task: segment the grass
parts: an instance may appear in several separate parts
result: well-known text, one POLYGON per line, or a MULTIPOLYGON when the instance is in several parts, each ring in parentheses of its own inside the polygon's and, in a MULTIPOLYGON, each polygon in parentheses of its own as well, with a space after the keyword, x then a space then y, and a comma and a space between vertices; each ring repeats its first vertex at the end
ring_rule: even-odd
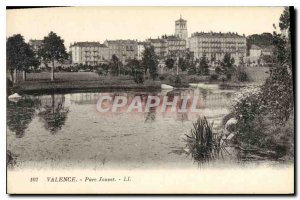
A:
MULTIPOLYGON (((184 88, 189 87, 189 83, 210 82, 210 76, 206 76, 188 75, 187 72, 183 72, 179 73, 180 81, 179 85, 176 81, 176 74, 162 74, 155 80, 149 79, 149 78, 145 80, 144 84, 138 84, 134 82, 133 77, 124 75, 118 76, 100 76, 96 73, 92 72, 55 72, 55 81, 50 81, 50 72, 43 72, 41 73, 27 73, 27 80, 22 82, 22 73, 19 73, 18 78, 19 82, 14 86, 17 88, 17 92, 24 91, 34 91, 61 90, 67 90, 98 89, 160 89, 161 84, 165 84, 172 85, 178 87, 184 88)), ((261 83, 269 76, 266 72, 269 68, 259 67, 249 67, 245 69, 253 81, 244 83, 238 83, 230 81, 224 82, 216 79, 215 83, 223 85, 226 87, 237 87, 244 86, 248 84, 257 83, 261 83)))
POLYGON ((202 117, 199 117, 196 122, 193 123, 193 127, 191 130, 190 135, 186 135, 186 141, 189 152, 196 161, 203 162, 209 162, 209 161, 219 157, 220 154, 222 149, 221 146, 221 137, 216 134, 217 133, 213 133, 213 122, 209 123, 205 117, 201 118, 202 117))

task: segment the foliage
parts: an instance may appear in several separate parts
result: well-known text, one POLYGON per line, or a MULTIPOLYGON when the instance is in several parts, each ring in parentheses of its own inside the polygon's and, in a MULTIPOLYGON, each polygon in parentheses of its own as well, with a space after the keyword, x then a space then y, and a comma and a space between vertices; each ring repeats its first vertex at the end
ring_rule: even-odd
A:
POLYGON ((238 121, 237 126, 238 131, 239 129, 239 141, 249 145, 254 145, 261 146, 261 139, 263 138, 264 130, 264 125, 263 120, 265 117, 266 107, 263 100, 263 93, 260 87, 256 86, 250 86, 252 87, 245 88, 237 94, 233 100, 233 112, 235 116, 238 121))
MULTIPOLYGON (((294 104, 293 81, 293 67, 291 55, 291 44, 290 37, 286 37, 283 35, 274 32, 274 42, 275 46, 274 59, 277 64, 270 69, 270 77, 266 81, 262 88, 264 93, 264 97, 268 108, 271 119, 280 124, 284 125, 287 120, 289 119, 290 115, 294 113, 294 104)), ((290 26, 289 13, 289 9, 285 8, 284 12, 280 18, 280 29, 288 29, 288 32, 290 32, 289 28, 290 26)))
POLYGON ((219 76, 218 74, 213 74, 210 76, 210 80, 215 81, 213 80, 218 80, 219 76))
POLYGON ((203 54, 203 55, 200 60, 200 62, 199 69, 200 67, 198 74, 203 75, 207 75, 209 74, 209 70, 208 59, 206 58, 206 54, 203 54))
POLYGON ((224 57, 221 63, 221 69, 222 69, 221 71, 226 75, 228 80, 230 80, 233 73, 235 69, 234 66, 234 58, 231 58, 231 57, 229 53, 225 53, 224 57))
POLYGON ((6 44, 6 60, 7 70, 12 74, 14 70, 21 71, 29 72, 34 69, 38 67, 39 63, 39 61, 33 51, 30 47, 29 44, 25 43, 23 36, 19 34, 15 35, 12 35, 14 36, 8 38, 6 44))
POLYGON ((243 82, 250 81, 250 78, 248 74, 245 70, 245 67, 239 66, 238 66, 235 71, 234 74, 235 79, 240 82, 243 82))
POLYGON ((43 60, 48 62, 52 62, 52 73, 51 80, 54 80, 54 75, 55 61, 62 62, 63 60, 68 58, 68 54, 66 51, 65 45, 64 44, 64 40, 59 36, 55 33, 51 31, 48 35, 49 36, 44 37, 42 46, 39 50, 38 54, 43 60))
POLYGON ((152 46, 148 47, 146 47, 143 53, 143 55, 142 64, 144 68, 145 74, 146 74, 148 70, 150 74, 150 77, 154 80, 158 75, 158 59, 156 53, 155 55, 154 47, 152 46))
POLYGON ((264 33, 260 34, 255 34, 247 36, 247 49, 249 50, 252 45, 256 45, 262 48, 267 47, 273 45, 273 35, 270 33, 264 33))
POLYGON ((188 74, 190 75, 194 75, 198 74, 197 71, 198 71, 196 67, 196 63, 194 62, 192 63, 191 63, 188 69, 188 74))
POLYGON ((130 68, 130 75, 133 76, 135 83, 142 84, 144 83, 144 69, 140 62, 141 61, 139 61, 135 59, 131 60, 129 60, 127 64, 128 68, 130 68))
POLYGON ((175 82, 174 80, 175 86, 180 86, 181 84, 181 79, 179 75, 176 75, 175 78, 175 82))
POLYGON ((113 54, 111 59, 109 63, 109 67, 111 71, 112 76, 113 75, 117 75, 119 76, 121 72, 122 63, 119 59, 115 54, 113 54))
POLYGON ((189 152, 195 160, 202 162, 206 162, 218 157, 221 149, 221 145, 220 144, 221 138, 217 136, 218 135, 213 133, 213 123, 210 124, 205 117, 201 118, 199 117, 196 122, 193 123, 193 129, 191 129, 191 131, 189 135, 186 134, 186 141, 189 152))
POLYGON ((108 74, 109 70, 109 65, 104 63, 102 64, 100 64, 100 65, 96 67, 96 71, 98 75, 102 75, 106 76, 108 74))
POLYGON ((185 60, 181 57, 179 57, 178 62, 178 66, 182 71, 186 71, 188 67, 188 63, 189 64, 187 60, 185 60))
POLYGON ((167 58, 169 59, 166 59, 165 64, 168 69, 173 69, 174 68, 175 60, 171 58, 167 58))

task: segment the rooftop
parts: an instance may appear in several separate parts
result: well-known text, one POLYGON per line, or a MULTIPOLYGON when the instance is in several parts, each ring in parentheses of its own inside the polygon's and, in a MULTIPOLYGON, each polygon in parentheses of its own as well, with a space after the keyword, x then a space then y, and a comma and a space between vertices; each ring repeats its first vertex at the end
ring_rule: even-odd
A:
POLYGON ((34 45, 41 45, 43 42, 43 40, 30 39, 29 42, 29 44, 34 45))
POLYGON ((254 49, 259 50, 262 48, 256 45, 251 45, 250 49, 254 49))
POLYGON ((216 32, 194 32, 196 33, 192 33, 191 37, 199 37, 197 36, 206 37, 221 37, 232 38, 236 37, 245 38, 245 36, 243 35, 239 35, 238 33, 230 32, 226 33, 216 32))
POLYGON ((176 20, 176 22, 187 22, 187 20, 182 19, 182 16, 180 14, 180 19, 176 20))
POLYGON ((70 47, 74 46, 85 47, 107 47, 107 46, 98 42, 75 42, 75 43, 70 45, 70 47))

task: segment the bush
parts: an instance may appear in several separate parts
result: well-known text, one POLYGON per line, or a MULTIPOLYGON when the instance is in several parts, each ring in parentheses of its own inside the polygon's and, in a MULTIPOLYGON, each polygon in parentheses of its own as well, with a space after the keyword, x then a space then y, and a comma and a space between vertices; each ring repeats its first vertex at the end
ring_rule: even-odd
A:
POLYGON ((219 76, 218 74, 213 74, 210 76, 210 80, 218 80, 219 76))
POLYGON ((189 154, 191 154, 194 159, 200 162, 206 162, 219 156, 219 155, 221 148, 220 141, 221 143, 221 137, 218 137, 216 133, 215 135, 213 132, 213 123, 210 124, 205 117, 201 118, 199 117, 196 122, 193 123, 193 127, 189 135, 186 134, 186 141, 189 154))
POLYGON ((249 87, 244 89, 239 93, 236 96, 233 101, 234 103, 233 109, 236 119, 238 120, 237 127, 239 134, 239 138, 241 142, 250 145, 261 146, 261 144, 264 132, 264 128, 263 119, 265 116, 264 114, 265 110, 264 103, 262 100, 262 92, 260 87, 249 87))
POLYGON ((243 82, 250 81, 249 75, 248 74, 243 67, 238 67, 235 72, 234 75, 236 80, 240 82, 243 82))
POLYGON ((177 86, 181 85, 182 81, 181 83, 181 79, 178 75, 175 77, 175 81, 174 82, 176 86, 177 86))
POLYGON ((162 81, 165 80, 165 76, 162 75, 158 78, 162 81))

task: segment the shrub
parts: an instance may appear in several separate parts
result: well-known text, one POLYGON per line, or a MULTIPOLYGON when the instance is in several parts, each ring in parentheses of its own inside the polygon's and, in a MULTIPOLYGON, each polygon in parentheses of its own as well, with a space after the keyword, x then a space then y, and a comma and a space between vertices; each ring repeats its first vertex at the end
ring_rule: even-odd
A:
POLYGON ((175 81, 174 82, 176 86, 182 85, 181 84, 181 79, 178 75, 175 77, 175 81))
POLYGON ((218 74, 214 74, 210 75, 210 80, 218 80, 219 76, 218 74))
POLYGON ((165 80, 165 76, 162 75, 158 78, 162 81, 165 80))
POLYGON ((196 122, 193 123, 193 127, 189 135, 186 134, 186 144, 189 152, 195 160, 202 162, 206 162, 218 157, 221 149, 220 140, 221 142, 221 137, 219 137, 215 134, 213 132, 213 123, 208 123, 207 119, 204 116, 203 118, 199 117, 196 122))
POLYGON ((262 90, 258 87, 253 87, 253 86, 244 89, 236 95, 233 101, 234 102, 233 111, 237 120, 238 120, 237 127, 239 133, 239 137, 240 141, 246 144, 260 146, 261 144, 261 140, 263 136, 264 132, 264 126, 263 121, 265 109, 264 103, 262 99, 262 90))
POLYGON ((248 73, 247 73, 243 67, 237 67, 237 68, 234 74, 236 80, 240 82, 245 82, 250 80, 248 73))

